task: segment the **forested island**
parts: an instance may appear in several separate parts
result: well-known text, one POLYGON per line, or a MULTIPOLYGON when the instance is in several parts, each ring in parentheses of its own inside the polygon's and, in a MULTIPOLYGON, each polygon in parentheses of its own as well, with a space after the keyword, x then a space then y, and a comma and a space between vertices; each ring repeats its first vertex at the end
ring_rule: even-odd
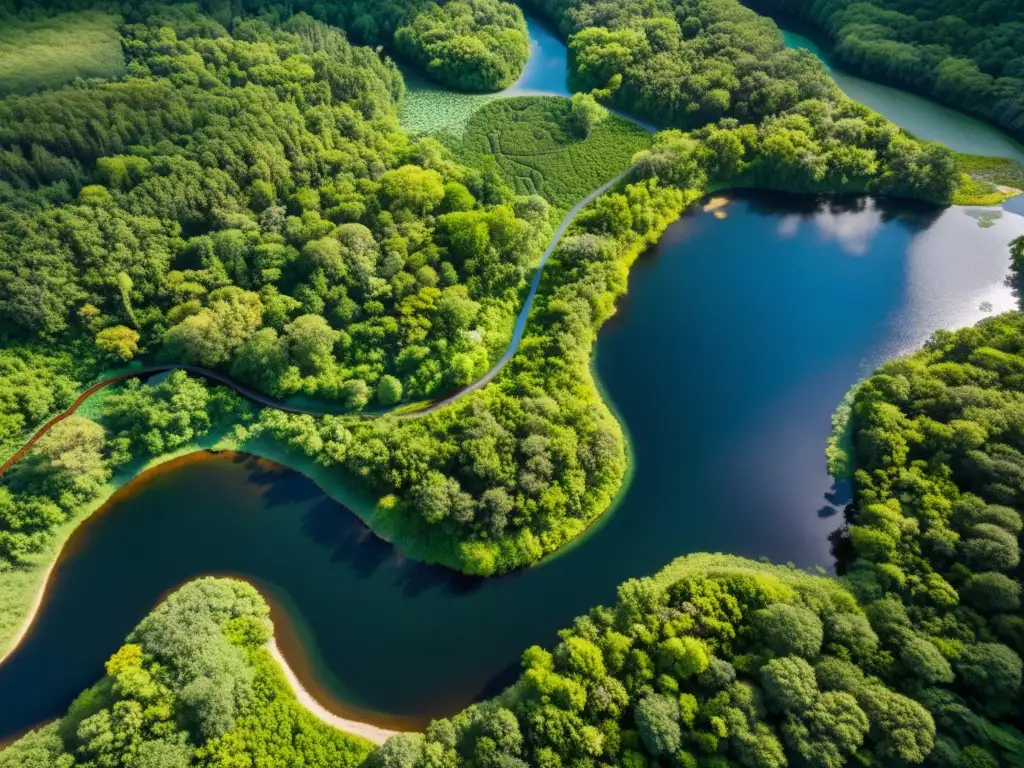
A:
MULTIPOLYGON (((626 289, 630 266, 684 210, 711 190, 732 188, 895 197, 943 207, 961 190, 963 165, 943 146, 920 142, 841 93, 812 55, 786 49, 776 25, 732 0, 675 0, 658 5, 580 1, 536 4, 569 40, 573 99, 533 96, 491 102, 472 116, 462 137, 409 135, 396 120, 406 84, 389 51, 451 87, 480 91, 503 89, 521 73, 528 53, 522 10, 506 2, 284 4, 87 3, 100 45, 118 35, 122 59, 106 48, 104 70, 60 62, 0 100, 0 454, 5 459, 92 382, 139 365, 194 365, 283 402, 306 403, 316 415, 258 406, 230 389, 178 371, 155 383, 117 383, 50 428, 0 478, 0 641, 14 637, 63 535, 140 467, 219 438, 244 451, 263 443, 347 479, 378 499, 363 515, 369 526, 412 557, 485 577, 531 565, 575 539, 609 508, 627 473, 626 437, 597 389, 590 366, 595 336, 626 289), (515 353, 492 381, 435 411, 416 410, 482 378, 509 350, 515 353), (651 136, 602 105, 649 120, 666 129, 651 136), (566 219, 574 204, 622 174, 622 181, 566 219), (533 296, 529 281, 547 248, 551 251, 533 296), (514 330, 528 295, 525 332, 514 330)), ((850 452, 830 459, 853 470, 856 494, 836 544, 839 579, 720 555, 684 557, 656 577, 624 583, 617 603, 579 618, 552 650, 527 649, 520 679, 502 695, 379 748, 331 729, 300 708, 264 647, 272 635, 266 603, 250 585, 209 579, 182 587, 142 622, 64 718, 0 751, 0 768, 238 766, 544 766, 1022 765, 1020 496, 1023 320, 1014 312, 962 331, 937 333, 921 352, 885 365, 857 388, 849 413, 850 452)), ((43 8, 9 0, 0 19, 50 36, 71 32, 82 3, 43 8)), ((17 51, 4 51, 0 69, 17 65, 17 51)))

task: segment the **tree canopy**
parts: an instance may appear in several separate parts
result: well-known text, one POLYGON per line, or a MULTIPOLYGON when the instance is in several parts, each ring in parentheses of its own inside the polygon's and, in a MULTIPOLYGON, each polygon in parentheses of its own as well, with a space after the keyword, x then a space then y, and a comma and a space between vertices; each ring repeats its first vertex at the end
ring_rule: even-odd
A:
POLYGON ((240 581, 207 578, 194 581, 173 593, 135 628, 124 644, 106 663, 106 674, 96 685, 79 695, 61 720, 32 732, 0 752, 0 768, 225 768, 237 766, 302 766, 306 768, 356 768, 373 748, 369 742, 340 732, 324 724, 301 707, 264 645, 272 633, 267 604, 252 586, 240 581))

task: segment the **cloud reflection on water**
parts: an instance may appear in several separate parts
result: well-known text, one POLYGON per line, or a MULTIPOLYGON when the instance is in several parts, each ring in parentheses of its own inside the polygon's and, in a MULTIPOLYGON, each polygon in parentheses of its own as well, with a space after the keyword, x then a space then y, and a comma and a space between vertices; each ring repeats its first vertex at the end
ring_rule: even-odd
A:
POLYGON ((883 215, 874 200, 867 198, 862 205, 855 209, 836 204, 832 201, 822 203, 816 212, 810 215, 798 214, 785 215, 780 219, 777 230, 778 234, 781 238, 790 239, 798 234, 803 222, 809 220, 817 230, 822 240, 835 240, 846 253, 859 256, 868 253, 873 238, 883 224, 883 215))

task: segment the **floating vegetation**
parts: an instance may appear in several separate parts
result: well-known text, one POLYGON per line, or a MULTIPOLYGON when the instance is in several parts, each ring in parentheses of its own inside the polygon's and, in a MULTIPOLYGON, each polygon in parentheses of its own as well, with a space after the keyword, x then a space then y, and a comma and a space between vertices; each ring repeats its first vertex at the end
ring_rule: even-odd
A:
POLYGON ((477 109, 501 97, 500 93, 479 94, 457 93, 402 68, 406 84, 406 93, 399 109, 399 120, 403 128, 413 133, 448 134, 455 138, 461 137, 470 118, 477 109))

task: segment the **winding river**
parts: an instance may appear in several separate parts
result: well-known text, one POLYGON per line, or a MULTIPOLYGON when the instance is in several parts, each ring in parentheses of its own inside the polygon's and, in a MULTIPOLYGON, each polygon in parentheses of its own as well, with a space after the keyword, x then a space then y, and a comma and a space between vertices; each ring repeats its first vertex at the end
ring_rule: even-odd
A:
POLYGON ((756 194, 736 196, 723 210, 688 212, 633 269, 629 293, 597 342, 596 370, 631 436, 633 475, 615 510, 566 551, 530 570, 483 582, 405 559, 302 474, 237 454, 195 454, 148 473, 126 488, 73 535, 60 558, 37 620, 19 648, 0 667, 0 701, 20 704, 0 707, 0 739, 59 713, 102 673, 102 664, 129 631, 169 590, 200 574, 232 574, 251 580, 271 599, 282 650, 304 684, 332 711, 388 727, 413 728, 503 687, 515 672, 520 653, 532 643, 551 644, 557 630, 593 605, 611 600, 620 581, 654 572, 678 554, 716 550, 807 566, 831 567, 828 534, 838 526, 847 491, 834 485, 825 468, 823 450, 832 411, 849 387, 881 361, 916 347, 936 328, 961 326, 1015 305, 1005 280, 1008 240, 1024 232, 1024 216, 1007 210, 953 208, 944 211, 858 199, 836 200, 756 194))

